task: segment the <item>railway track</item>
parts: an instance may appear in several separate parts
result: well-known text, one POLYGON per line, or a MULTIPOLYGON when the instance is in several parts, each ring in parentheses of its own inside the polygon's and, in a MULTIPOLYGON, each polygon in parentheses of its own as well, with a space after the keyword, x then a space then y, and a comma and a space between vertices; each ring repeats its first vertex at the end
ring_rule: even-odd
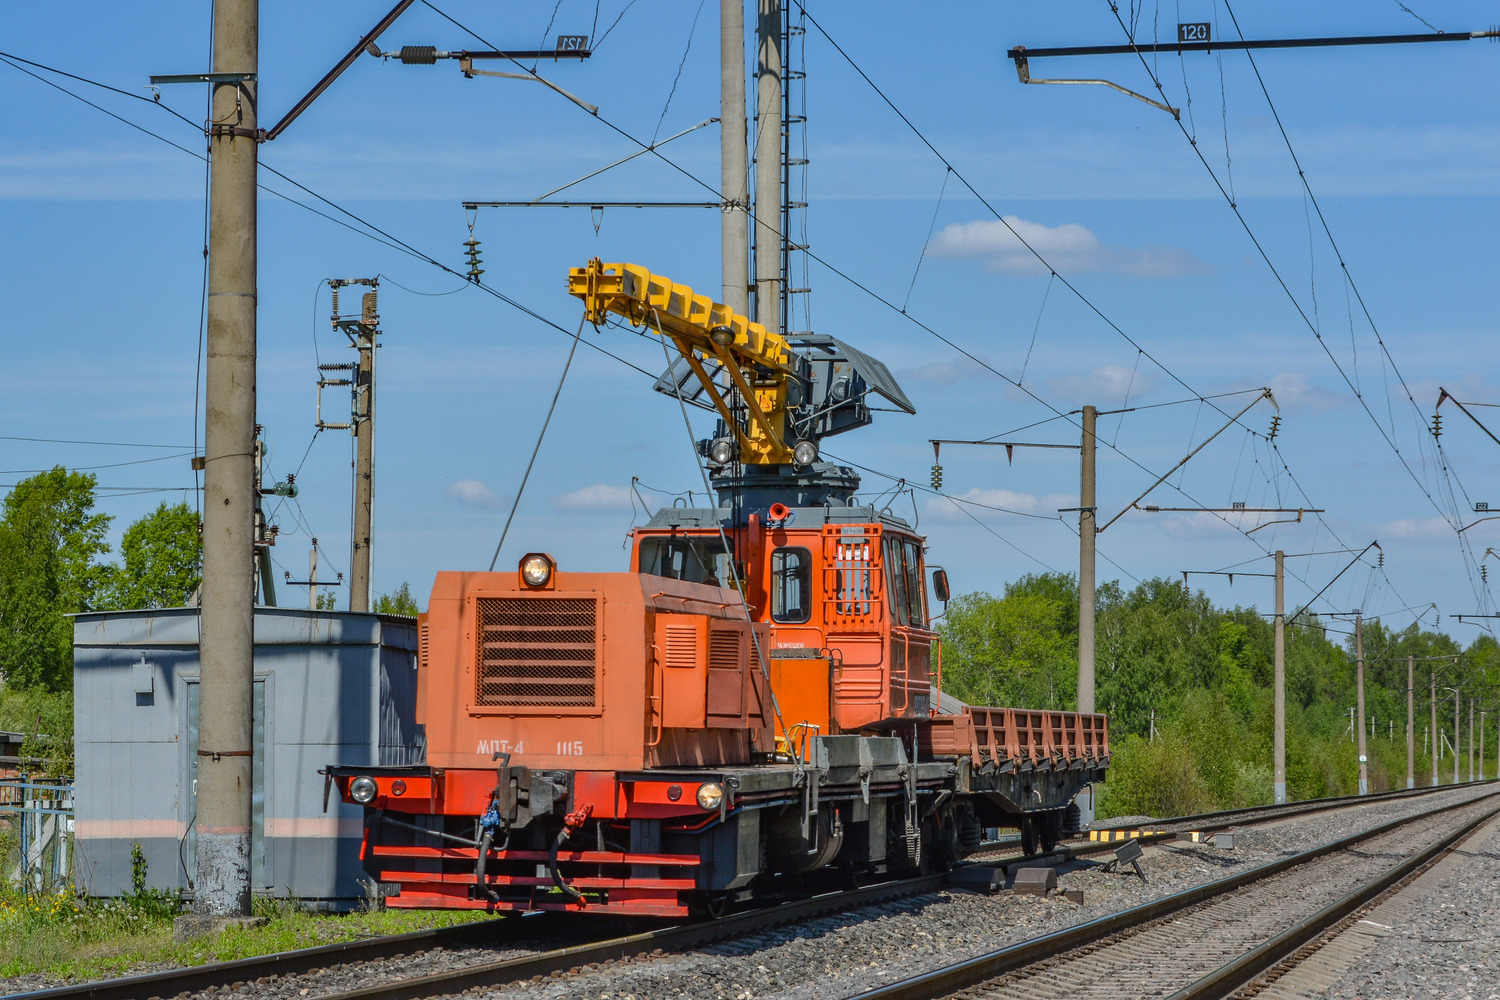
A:
MULTIPOLYGON (((12 995, 9 1000, 120 1000, 193 994, 249 983, 258 984, 260 993, 279 996, 274 977, 306 976, 332 967, 382 963, 423 952, 481 947, 494 949, 496 958, 471 960, 462 967, 341 992, 290 990, 289 996, 393 999, 454 993, 480 985, 496 985, 651 953, 680 951, 827 914, 934 891, 944 884, 946 875, 934 875, 827 894, 699 924, 659 928, 619 936, 621 922, 580 924, 556 913, 508 917, 449 928, 319 947, 184 969, 100 981, 12 995), (581 931, 611 931, 611 936, 557 947, 558 937, 581 931)), ((1213 831, 1336 809, 1453 790, 1448 787, 1321 800, 1171 818, 1148 827, 1213 831)), ((1077 840, 1059 846, 1057 851, 1027 859, 1003 841, 990 844, 994 849, 971 857, 971 863, 990 865, 1057 862, 1113 852, 1120 843, 1077 840)), ((1176 839, 1174 831, 1137 838, 1144 845, 1176 839)))
MULTIPOLYGON (((1218 833, 1241 826, 1272 822, 1285 818, 1295 818, 1328 811, 1400 800, 1453 790, 1454 785, 1431 788, 1406 789, 1366 795, 1333 797, 1267 806, 1248 807, 1175 817, 1143 823, 1098 827, 1098 833, 1144 829, 1166 831, 1133 838, 1144 846, 1175 840, 1180 832, 1218 833)), ((990 865, 1001 865, 1026 860, 1041 864, 1053 859, 1063 860, 1112 853, 1120 846, 1120 841, 1096 841, 1080 836, 1061 842, 1055 850, 1028 858, 1021 854, 1008 855, 1006 851, 1019 845, 1019 836, 985 843, 981 852, 969 857, 969 862, 990 865)), ((1500 784, 1499 778, 1472 785, 1500 784)))
POLYGON ((937 1000, 941 998, 1111 998, 1147 996, 1181 1000, 1204 1000, 1232 995, 1452 848, 1500 814, 1500 791, 1494 791, 1458 807, 1446 806, 1387 823, 1299 854, 1091 921, 858 994, 853 1000, 937 1000))

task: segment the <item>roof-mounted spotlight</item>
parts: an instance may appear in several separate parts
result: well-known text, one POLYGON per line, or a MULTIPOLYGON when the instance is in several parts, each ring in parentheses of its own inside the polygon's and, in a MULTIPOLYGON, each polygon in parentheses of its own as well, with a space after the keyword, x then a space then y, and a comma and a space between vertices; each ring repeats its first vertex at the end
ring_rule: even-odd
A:
POLYGON ((708 450, 709 461, 715 465, 722 466, 730 464, 735 456, 734 442, 727 438, 718 438, 711 443, 708 450))

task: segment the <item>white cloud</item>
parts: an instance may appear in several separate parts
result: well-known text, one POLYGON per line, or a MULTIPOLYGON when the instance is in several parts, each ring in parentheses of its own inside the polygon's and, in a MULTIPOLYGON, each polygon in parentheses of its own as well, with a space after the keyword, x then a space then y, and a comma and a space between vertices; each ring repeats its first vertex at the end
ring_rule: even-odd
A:
POLYGON ((923 507, 922 518, 957 523, 970 523, 969 513, 984 520, 1006 512, 1052 516, 1060 509, 1077 506, 1077 496, 1070 494, 1048 494, 1039 498, 1032 494, 1002 489, 989 489, 973 488, 962 494, 952 494, 952 499, 941 497, 930 497, 923 507))
MULTIPOLYGON (((1500 402, 1500 389, 1489 383, 1482 374, 1470 373, 1455 378, 1415 380, 1409 383, 1413 395, 1421 406, 1425 407, 1436 402, 1440 391, 1445 389, 1455 398, 1463 402, 1493 403, 1500 402)), ((1406 391, 1400 384, 1392 381, 1390 391, 1393 400, 1405 400, 1406 391)))
MULTIPOLYGON (((1196 540, 1212 538, 1219 538, 1238 533, 1241 527, 1235 524, 1235 520, 1243 520, 1243 516, 1237 519, 1234 515, 1218 515, 1207 512, 1195 512, 1187 514, 1169 514, 1161 517, 1161 529, 1170 537, 1183 540, 1196 540)), ((1250 527, 1248 520, 1242 527, 1250 527)))
POLYGON ((552 499, 553 506, 559 510, 578 511, 610 511, 627 510, 631 508, 631 494, 628 488, 599 483, 580 488, 552 499))
POLYGON ((1408 518, 1394 520, 1381 525, 1377 530, 1377 537, 1388 539, 1435 539, 1451 537, 1453 530, 1448 521, 1441 517, 1436 516, 1428 518, 1408 518))
POLYGON ((895 373, 899 382, 903 384, 911 383, 944 386, 952 386, 964 381, 992 377, 991 373, 977 362, 965 357, 943 362, 935 362, 919 366, 900 369, 895 373))
POLYGON ((471 478, 454 482, 445 488, 444 494, 466 505, 485 508, 498 507, 501 498, 480 480, 471 478))
POLYGON ((1323 413, 1342 405, 1347 401, 1347 397, 1341 393, 1311 384, 1308 374, 1302 373, 1279 373, 1270 380, 1269 386, 1282 411, 1323 413))
POLYGON ((922 515, 924 519, 957 523, 970 523, 969 514, 984 519, 996 513, 983 507, 999 508, 1027 513, 1036 512, 1039 502, 1035 495, 1002 489, 987 489, 973 488, 962 494, 953 494, 951 499, 943 497, 930 497, 924 505, 922 515), (964 506, 956 505, 953 500, 964 501, 964 506), (969 503, 982 507, 968 507, 969 503))
POLYGON ((1047 388, 1056 397, 1071 403, 1103 405, 1123 404, 1128 400, 1139 400, 1154 391, 1155 381, 1153 377, 1134 369, 1112 364, 1098 367, 1086 374, 1074 374, 1046 381, 1047 388))
POLYGON ((1152 278, 1171 277, 1208 272, 1211 268, 1185 248, 1153 245, 1135 247, 1105 245, 1090 229, 1073 222, 1053 227, 1007 215, 1003 220, 981 220, 947 225, 930 244, 929 251, 938 257, 984 260, 991 271, 1038 276, 1049 272, 1025 244, 1036 250, 1053 267, 1066 274, 1102 271, 1152 278))

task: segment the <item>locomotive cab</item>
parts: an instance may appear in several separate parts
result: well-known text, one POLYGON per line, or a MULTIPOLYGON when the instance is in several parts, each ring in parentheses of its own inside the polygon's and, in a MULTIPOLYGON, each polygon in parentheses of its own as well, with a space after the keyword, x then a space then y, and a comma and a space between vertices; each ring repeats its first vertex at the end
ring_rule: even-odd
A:
POLYGON ((941 650, 930 624, 922 539, 900 520, 866 507, 818 507, 797 509, 775 504, 744 514, 729 508, 699 509, 665 508, 634 534, 632 570, 689 582, 713 582, 743 593, 745 614, 769 627, 770 642, 762 657, 780 708, 777 736, 782 746, 801 733, 838 734, 930 715, 941 650))

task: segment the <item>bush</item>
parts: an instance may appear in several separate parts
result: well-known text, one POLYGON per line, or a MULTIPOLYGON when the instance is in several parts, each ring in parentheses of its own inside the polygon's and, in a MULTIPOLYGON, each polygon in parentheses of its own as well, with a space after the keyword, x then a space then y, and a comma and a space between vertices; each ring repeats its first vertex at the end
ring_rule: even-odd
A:
POLYGON ((127 910, 146 920, 171 920, 182 908, 182 899, 178 893, 147 888, 148 864, 140 844, 134 841, 131 848, 131 863, 132 893, 122 901, 127 910))
POLYGON ((1212 795, 1194 763, 1191 747, 1177 727, 1167 726, 1158 732, 1157 740, 1148 740, 1132 734, 1114 748, 1112 759, 1097 811, 1099 818, 1124 815, 1173 816, 1205 811, 1213 806, 1212 795))
POLYGON ((33 774, 57 777, 71 777, 73 773, 73 696, 71 690, 56 693, 40 689, 20 690, 4 686, 0 691, 0 730, 26 733, 27 737, 21 748, 21 756, 42 758, 46 762, 39 768, 30 768, 33 774))

